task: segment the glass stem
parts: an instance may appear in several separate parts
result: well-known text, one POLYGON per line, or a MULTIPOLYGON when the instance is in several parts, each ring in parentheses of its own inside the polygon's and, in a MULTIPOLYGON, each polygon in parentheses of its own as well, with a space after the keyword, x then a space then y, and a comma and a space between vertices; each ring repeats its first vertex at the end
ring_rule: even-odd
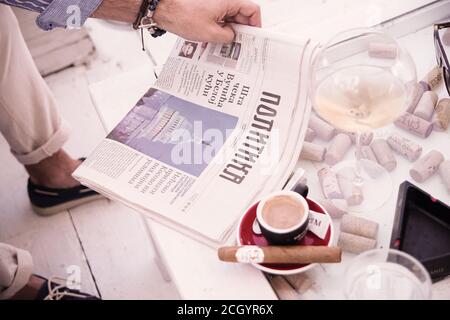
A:
POLYGON ((355 157, 355 178, 353 182, 355 185, 360 186, 363 184, 362 171, 362 169, 360 163, 360 158, 362 154, 361 150, 362 144, 361 146, 361 141, 362 133, 358 131, 358 132, 355 133, 355 150, 356 148, 355 157))

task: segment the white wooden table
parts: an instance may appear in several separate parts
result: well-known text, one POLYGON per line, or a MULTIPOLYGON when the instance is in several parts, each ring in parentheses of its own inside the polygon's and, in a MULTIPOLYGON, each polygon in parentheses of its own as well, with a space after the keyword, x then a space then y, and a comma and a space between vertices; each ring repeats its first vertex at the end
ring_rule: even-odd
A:
MULTIPOLYGON (((158 263, 166 279, 174 282, 181 298, 192 299, 276 299, 276 296, 262 273, 250 266, 223 264, 216 259, 216 252, 170 229, 148 220, 147 225, 158 256, 158 263)), ((315 1, 304 2, 283 0, 261 1, 265 26, 282 32, 305 34, 317 40, 322 40, 341 30, 359 26, 369 26, 410 11, 430 2, 426 0, 403 1, 360 1, 346 0, 329 2, 315 1)), ((155 63, 159 65, 163 63, 175 39, 172 35, 164 39, 148 40, 147 46, 152 57, 145 66, 140 66, 119 76, 112 77, 91 86, 90 91, 99 114, 106 129, 110 130, 134 104, 150 86, 154 79, 152 71, 155 63)), ((424 9, 418 13, 412 12, 405 16, 406 22, 385 25, 389 32, 401 37, 401 43, 409 49, 416 62, 419 77, 425 74, 435 63, 431 27, 431 22, 441 18, 444 11, 424 9)), ((316 280, 316 286, 302 298, 342 298, 340 287, 343 271, 353 256, 344 254, 344 263, 338 266, 317 268, 312 271, 310 276, 316 280)), ((364 215, 380 223, 379 245, 386 248, 389 242, 397 193, 397 186, 408 177, 409 163, 397 157, 399 168, 392 174, 396 190, 386 205, 376 212, 369 212, 364 215)), ((428 150, 450 144, 450 138, 448 133, 433 133, 431 137, 424 142, 424 149, 428 150)), ((443 189, 437 176, 420 186, 440 199, 449 199, 448 195, 443 189)), ((315 177, 316 169, 312 163, 301 161, 298 165, 306 169, 312 196, 321 194, 315 177)), ((450 298, 449 282, 441 282, 433 288, 435 297, 450 298)), ((96 35, 96 23, 91 23, 91 34, 93 38, 100 37, 100 33, 96 35)), ((395 128, 390 127, 378 133, 383 136, 395 128)), ((442 150, 447 158, 450 158, 449 148, 442 150)), ((438 6, 444 5, 448 9, 449 1, 445 1, 438 6)))

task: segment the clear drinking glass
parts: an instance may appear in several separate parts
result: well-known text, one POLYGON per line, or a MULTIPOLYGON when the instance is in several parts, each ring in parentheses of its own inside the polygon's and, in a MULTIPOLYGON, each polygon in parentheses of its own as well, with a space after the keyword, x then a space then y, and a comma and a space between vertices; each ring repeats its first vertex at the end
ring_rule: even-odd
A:
MULTIPOLYGON (((353 133, 356 139, 357 155, 362 153, 361 145, 364 135, 392 123, 406 108, 408 97, 412 92, 417 80, 415 66, 409 54, 398 43, 395 39, 388 35, 371 29, 353 29, 341 33, 335 36, 327 43, 321 47, 313 62, 311 81, 311 95, 315 112, 322 118, 338 129, 353 133)), ((361 158, 354 161, 340 162, 332 168, 342 179, 346 179, 356 187, 361 189, 365 196, 361 202, 352 205, 348 210, 356 212, 366 212, 375 210, 385 203, 391 195, 393 190, 391 177, 388 171, 376 162, 361 158)))
POLYGON ((413 257, 401 251, 390 249, 377 249, 365 252, 356 257, 349 266, 345 275, 345 295, 347 299, 358 300, 425 300, 431 298, 431 280, 427 271, 421 263, 413 257))

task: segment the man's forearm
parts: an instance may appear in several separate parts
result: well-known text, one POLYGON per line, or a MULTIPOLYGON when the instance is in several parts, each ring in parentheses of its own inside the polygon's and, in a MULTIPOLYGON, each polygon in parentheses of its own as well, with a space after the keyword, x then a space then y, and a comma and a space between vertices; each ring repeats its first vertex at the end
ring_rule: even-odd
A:
POLYGON ((96 11, 94 11, 91 17, 103 19, 112 20, 130 23, 134 23, 140 9, 141 3, 142 5, 142 0, 120 0, 122 1, 114 0, 103 0, 103 1, 96 11))

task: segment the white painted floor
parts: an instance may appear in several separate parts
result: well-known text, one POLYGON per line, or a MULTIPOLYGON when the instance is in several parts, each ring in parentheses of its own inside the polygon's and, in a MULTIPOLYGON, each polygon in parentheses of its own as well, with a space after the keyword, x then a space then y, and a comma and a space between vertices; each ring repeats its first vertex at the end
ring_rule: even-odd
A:
MULTIPOLYGON (((140 218, 134 211, 107 200, 102 200, 73 209, 48 218, 39 217, 33 213, 26 193, 27 174, 10 153, 6 141, 0 136, 0 162, 2 166, 0 173, 0 241, 8 243, 28 250, 32 253, 35 265, 35 273, 48 277, 54 275, 67 277, 72 265, 80 268, 83 291, 100 296, 105 299, 178 299, 177 292, 172 284, 164 281, 154 261, 154 253, 140 218)), ((111 75, 126 71, 140 63, 135 57, 149 58, 135 47, 121 53, 111 48, 104 49, 101 41, 96 41, 98 54, 95 60, 88 66, 73 67, 47 77, 46 80, 55 96, 64 118, 71 124, 73 131, 66 148, 74 157, 87 156, 106 134, 91 100, 88 85, 111 75)))

